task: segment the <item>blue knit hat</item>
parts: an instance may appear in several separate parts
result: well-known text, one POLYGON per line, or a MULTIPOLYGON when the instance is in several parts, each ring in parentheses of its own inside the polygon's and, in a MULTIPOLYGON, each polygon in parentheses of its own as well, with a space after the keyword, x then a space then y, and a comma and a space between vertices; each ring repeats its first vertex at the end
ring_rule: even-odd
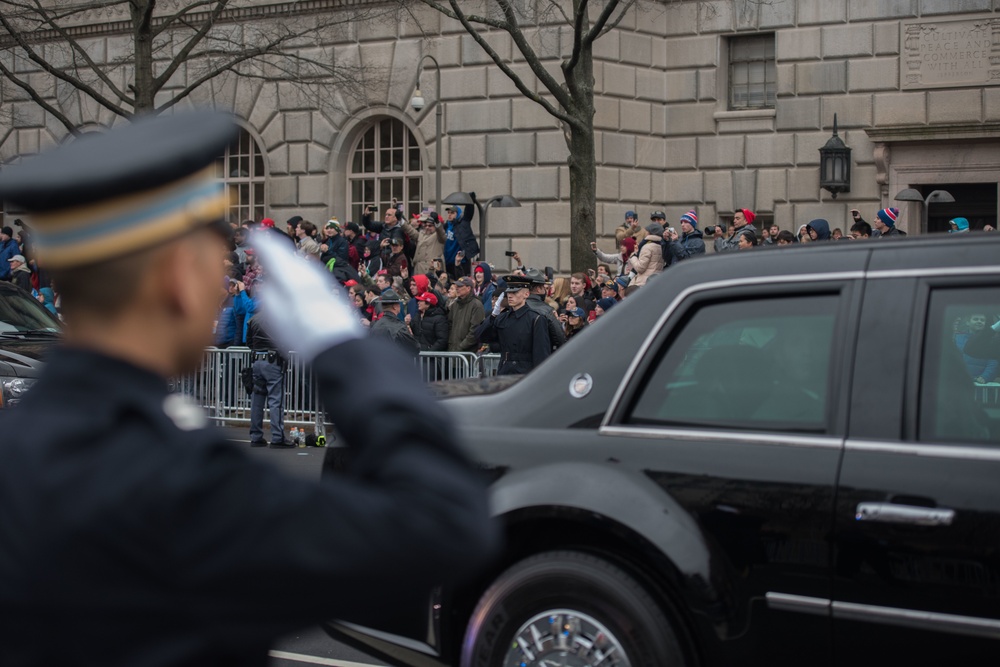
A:
POLYGON ((698 218, 696 213, 694 209, 689 211, 680 217, 680 222, 684 222, 687 221, 693 228, 698 229, 698 218))
POLYGON ((609 297, 598 299, 597 304, 601 308, 606 312, 612 308, 617 302, 616 299, 609 297))
POLYGON ((878 211, 877 216, 884 224, 890 227, 894 227, 899 213, 898 209, 894 207, 890 207, 878 211))

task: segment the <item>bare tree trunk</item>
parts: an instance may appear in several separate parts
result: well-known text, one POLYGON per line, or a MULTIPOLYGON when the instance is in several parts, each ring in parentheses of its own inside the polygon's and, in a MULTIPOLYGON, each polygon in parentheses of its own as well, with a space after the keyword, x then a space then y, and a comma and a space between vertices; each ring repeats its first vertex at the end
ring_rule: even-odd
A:
POLYGON ((594 136, 594 118, 595 112, 593 90, 594 84, 591 46, 587 44, 583 48, 579 59, 571 70, 564 70, 568 87, 573 97, 573 103, 569 110, 573 119, 567 139, 570 153, 568 160, 570 180, 570 239, 571 271, 582 272, 595 267, 595 257, 590 248, 590 242, 596 238, 596 155, 594 136))
POLYGON ((134 97, 134 112, 139 115, 147 113, 154 109, 153 68, 151 19, 156 0, 140 0, 129 4, 133 27, 134 59, 134 82, 131 87, 134 97))

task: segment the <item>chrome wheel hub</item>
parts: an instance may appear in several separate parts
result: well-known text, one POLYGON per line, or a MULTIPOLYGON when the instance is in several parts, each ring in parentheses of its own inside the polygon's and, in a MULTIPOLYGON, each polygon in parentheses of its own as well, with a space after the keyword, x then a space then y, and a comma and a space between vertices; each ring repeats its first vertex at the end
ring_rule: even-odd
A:
POLYGON ((588 615, 570 610, 551 610, 536 615, 521 626, 515 635, 504 661, 504 667, 631 667, 619 640, 603 625, 588 615))

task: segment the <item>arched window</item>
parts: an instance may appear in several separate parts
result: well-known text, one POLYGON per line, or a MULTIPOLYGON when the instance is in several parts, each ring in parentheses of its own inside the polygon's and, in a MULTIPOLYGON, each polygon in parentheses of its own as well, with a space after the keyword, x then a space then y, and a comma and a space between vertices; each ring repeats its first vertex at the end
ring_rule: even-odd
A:
POLYGON ((391 205, 394 198, 404 204, 404 210, 409 215, 420 212, 423 207, 423 170, 420 147, 411 131, 399 120, 388 118, 378 121, 362 134, 353 148, 349 178, 349 220, 360 222, 365 205, 377 205, 380 217, 391 205))
POLYGON ((228 185, 230 192, 229 220, 239 222, 249 219, 258 221, 265 217, 265 190, 266 176, 263 156, 252 135, 246 130, 241 128, 239 135, 227 148, 224 154, 216 162, 216 176, 228 185))

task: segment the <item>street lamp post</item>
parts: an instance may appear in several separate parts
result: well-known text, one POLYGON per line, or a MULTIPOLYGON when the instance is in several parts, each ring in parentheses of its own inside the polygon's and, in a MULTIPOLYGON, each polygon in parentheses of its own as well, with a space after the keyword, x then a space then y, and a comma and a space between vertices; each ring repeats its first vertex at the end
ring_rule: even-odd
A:
POLYGON ((480 243, 480 259, 486 262, 486 243, 488 232, 488 211, 491 206, 499 208, 520 207, 520 202, 510 194, 493 196, 482 203, 477 199, 473 199, 469 193, 463 192, 454 192, 444 199, 445 203, 465 206, 470 205, 475 205, 480 217, 479 231, 480 243))
POLYGON ((946 190, 934 190, 928 194, 926 198, 922 197, 918 190, 912 188, 908 188, 899 192, 894 199, 897 201, 908 201, 922 203, 921 222, 921 230, 923 234, 929 232, 928 226, 929 222, 929 205, 932 203, 949 203, 955 201, 954 197, 946 190))
POLYGON ((441 73, 439 63, 432 55, 424 55, 418 63, 418 75, 417 86, 411 101, 411 107, 418 112, 424 108, 425 102, 420 89, 420 77, 424 60, 428 59, 433 62, 436 70, 436 109, 435 113, 436 127, 435 141, 436 145, 436 179, 435 196, 436 210, 440 216, 442 209, 441 189, 442 123, 443 103, 441 99, 441 73))

